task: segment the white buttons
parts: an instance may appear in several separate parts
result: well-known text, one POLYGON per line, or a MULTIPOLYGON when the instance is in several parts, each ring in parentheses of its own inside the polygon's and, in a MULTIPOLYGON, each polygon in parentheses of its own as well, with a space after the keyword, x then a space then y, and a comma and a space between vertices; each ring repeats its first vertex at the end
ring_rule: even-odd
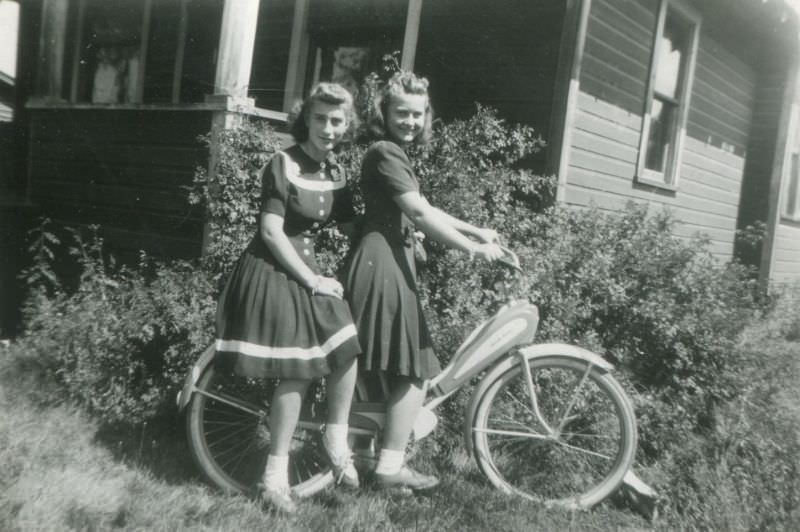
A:
POLYGON ((325 212, 322 208, 319 212, 319 215, 322 216, 326 213, 325 212))
POLYGON ((304 236, 303 241, 305 244, 309 244, 310 243, 310 239, 306 237, 305 238, 304 236))
POLYGON ((309 249, 303 249, 303 254, 309 257, 310 253, 309 249))
POLYGON ((318 222, 314 222, 312 225, 312 228, 315 229, 319 228, 319 224, 318 222))
POLYGON ((325 200, 324 196, 320 196, 319 199, 320 203, 324 203, 325 201, 325 200))
POLYGON ((320 163, 320 167, 323 171, 326 167, 326 164, 324 161, 320 163))

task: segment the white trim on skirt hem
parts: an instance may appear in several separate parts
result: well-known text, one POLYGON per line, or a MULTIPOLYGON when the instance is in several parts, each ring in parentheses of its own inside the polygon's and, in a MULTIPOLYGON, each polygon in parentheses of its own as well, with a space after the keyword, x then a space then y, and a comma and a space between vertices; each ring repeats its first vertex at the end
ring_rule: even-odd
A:
POLYGON ((350 324, 341 329, 321 345, 306 348, 296 347, 271 347, 238 340, 228 340, 216 339, 215 346, 217 351, 238 353, 248 356, 260 358, 308 360, 323 358, 350 338, 356 336, 357 332, 354 324, 350 324))

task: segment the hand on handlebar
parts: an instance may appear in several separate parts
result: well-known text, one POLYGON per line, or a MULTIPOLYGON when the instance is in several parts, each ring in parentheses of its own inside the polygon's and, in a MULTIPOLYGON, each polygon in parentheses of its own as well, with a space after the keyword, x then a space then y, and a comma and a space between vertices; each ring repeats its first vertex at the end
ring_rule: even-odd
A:
POLYGON ((315 282, 311 287, 312 295, 319 295, 332 296, 341 299, 343 298, 343 288, 339 281, 334 278, 319 275, 316 278, 315 282))
POLYGON ((484 243, 491 243, 500 244, 500 237, 498 233, 494 230, 490 228, 479 228, 475 236, 480 239, 484 243))
POLYGON ((483 243, 476 246, 473 253, 474 257, 489 261, 494 261, 504 256, 504 252, 501 246, 495 243, 483 243))

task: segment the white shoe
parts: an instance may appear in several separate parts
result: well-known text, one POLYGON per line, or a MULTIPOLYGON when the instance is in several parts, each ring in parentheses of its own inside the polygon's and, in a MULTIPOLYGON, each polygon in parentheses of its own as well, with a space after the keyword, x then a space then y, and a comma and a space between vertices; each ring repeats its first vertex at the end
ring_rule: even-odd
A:
POLYGON ((358 488, 360 485, 358 473, 354 465, 352 453, 349 449, 344 453, 340 454, 335 454, 329 449, 326 438, 323 436, 322 441, 326 456, 333 472, 335 483, 351 488, 358 488))
POLYGON ((289 486, 272 487, 264 484, 260 484, 260 497, 262 501, 279 512, 286 514, 293 514, 297 511, 297 506, 292 497, 291 490, 289 486))

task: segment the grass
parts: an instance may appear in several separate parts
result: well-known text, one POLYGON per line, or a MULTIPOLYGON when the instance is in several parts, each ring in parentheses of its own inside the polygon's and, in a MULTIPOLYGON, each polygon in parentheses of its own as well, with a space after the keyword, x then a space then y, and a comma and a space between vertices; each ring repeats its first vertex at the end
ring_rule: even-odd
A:
POLYGON ((616 530, 627 527, 644 528, 645 521, 610 507, 587 513, 551 511, 498 494, 478 479, 463 477, 460 471, 443 471, 443 487, 432 497, 394 499, 370 490, 354 493, 331 489, 302 503, 302 511, 291 517, 278 516, 243 497, 225 495, 203 485, 195 476, 184 442, 174 434, 157 440, 158 427, 144 428, 139 432, 101 429, 77 409, 68 404, 41 408, 4 387, 0 394, 0 500, 0 530, 56 530, 396 530, 616 530))
POLYGON ((800 486, 796 453, 800 448, 800 343, 800 317, 795 309, 783 310, 786 318, 761 323, 744 332, 740 348, 750 354, 749 379, 740 396, 722 408, 713 434, 703 435, 643 471, 645 478, 656 481, 667 500, 660 518, 652 523, 617 502, 607 502, 586 513, 551 509, 501 494, 489 487, 462 450, 436 459, 435 465, 444 483, 429 497, 394 498, 369 489, 349 493, 332 489, 301 503, 301 512, 291 517, 277 515, 244 497, 223 494, 201 483, 189 456, 181 419, 174 415, 142 426, 101 426, 77 407, 61 400, 60 390, 41 376, 33 356, 6 356, 12 350, 0 346, 0 531, 59 530, 332 530, 336 531, 385 530, 585 530, 602 531, 679 530, 793 530, 800 522, 800 486))
POLYGON ((203 484, 196 474, 183 434, 181 419, 173 417, 140 427, 100 426, 74 405, 58 403, 50 385, 37 377, 35 360, 18 360, 12 365, 5 359, 0 394, 0 530, 15 531, 46 530, 332 530, 647 530, 648 522, 636 515, 609 505, 585 513, 553 510, 502 495, 489 486, 460 452, 440 464, 443 485, 433 496, 394 498, 370 489, 354 492, 331 489, 301 503, 301 511, 293 517, 280 516, 243 497, 223 494, 203 484))

